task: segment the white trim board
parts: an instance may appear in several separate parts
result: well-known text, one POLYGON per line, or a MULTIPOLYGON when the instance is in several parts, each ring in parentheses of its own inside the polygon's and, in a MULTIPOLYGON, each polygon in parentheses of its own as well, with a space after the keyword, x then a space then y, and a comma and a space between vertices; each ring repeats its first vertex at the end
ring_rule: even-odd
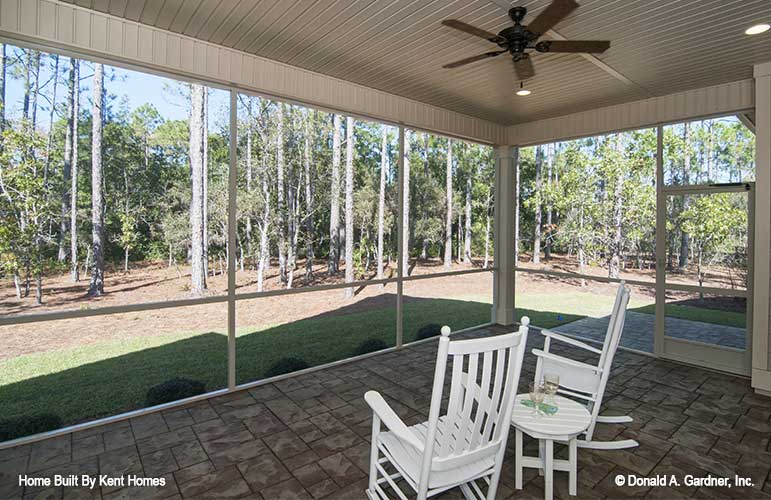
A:
POLYGON ((598 135, 620 131, 652 127, 657 125, 736 113, 754 109, 755 103, 754 83, 751 78, 734 82, 630 102, 552 118, 515 125, 508 127, 508 143, 525 146, 598 135))
POLYGON ((489 144, 504 143, 506 138, 506 127, 498 124, 296 67, 131 21, 104 13, 55 0, 0 0, 0 37, 100 60, 111 64, 159 73, 175 78, 188 79, 255 93, 318 108, 410 127, 489 144))

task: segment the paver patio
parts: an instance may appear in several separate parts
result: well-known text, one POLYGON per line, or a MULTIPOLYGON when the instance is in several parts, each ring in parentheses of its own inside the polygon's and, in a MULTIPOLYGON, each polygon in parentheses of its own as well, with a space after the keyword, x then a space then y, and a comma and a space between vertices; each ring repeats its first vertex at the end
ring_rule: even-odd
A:
MULTIPOLYGON (((408 425, 426 419, 436 352, 436 340, 420 345, 242 391, 190 405, 0 451, 0 498, 152 498, 363 499, 367 481, 371 413, 361 396, 369 389, 379 390, 408 425), (17 474, 40 476, 59 474, 133 474, 166 478, 164 488, 39 489, 17 487, 17 474)), ((771 399, 753 394, 748 380, 626 352, 618 352, 606 398, 607 412, 631 413, 635 420, 631 425, 603 425, 595 435, 603 439, 632 438, 641 442, 638 449, 615 451, 579 450, 579 498, 616 498, 630 496, 650 498, 771 498, 771 399), (751 476, 754 488, 733 489, 700 487, 620 488, 613 483, 617 474, 645 476, 674 473, 682 482, 683 476, 751 476)), ((543 498, 542 479, 532 469, 526 474, 524 491, 514 491, 513 456, 504 464, 499 498, 543 498)), ((555 476, 555 496, 567 499, 567 476, 558 472, 555 476)), ((532 378, 535 358, 527 355, 520 388, 532 378)), ((487 335, 504 331, 498 326, 465 335, 487 335)), ((532 330, 529 341, 533 347, 542 343, 540 335, 532 330)), ((460 498, 459 491, 445 493, 444 498, 460 498)), ((526 442, 531 454, 536 442, 526 442)))
MULTIPOLYGON (((665 317, 665 332, 667 336, 710 344, 741 349, 745 348, 746 329, 671 317, 665 317)), ((653 352, 654 344, 655 315, 631 311, 627 311, 623 335, 621 339, 621 346, 645 352, 653 352)), ((603 341, 608 327, 609 316, 602 317, 588 317, 556 327, 552 330, 598 341, 603 341)))

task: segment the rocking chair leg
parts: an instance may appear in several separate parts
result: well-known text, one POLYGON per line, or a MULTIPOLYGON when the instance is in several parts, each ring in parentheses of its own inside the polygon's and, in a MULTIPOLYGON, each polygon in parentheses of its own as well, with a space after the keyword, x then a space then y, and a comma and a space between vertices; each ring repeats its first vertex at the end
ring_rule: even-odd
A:
POLYGON ((380 431, 380 420, 376 414, 373 418, 372 431, 370 462, 369 485, 369 490, 373 495, 377 495, 376 489, 378 472, 377 466, 379 458, 379 451, 377 443, 378 441, 377 437, 380 431))

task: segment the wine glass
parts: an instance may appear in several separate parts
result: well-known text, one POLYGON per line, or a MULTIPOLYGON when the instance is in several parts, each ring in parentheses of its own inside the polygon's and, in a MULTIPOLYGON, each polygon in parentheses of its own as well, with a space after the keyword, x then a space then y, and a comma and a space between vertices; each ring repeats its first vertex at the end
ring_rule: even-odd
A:
POLYGON ((543 401, 544 397, 544 388, 541 384, 533 382, 530 385, 529 395, 530 399, 533 404, 533 412, 535 416, 540 416, 541 413, 540 406, 543 401))
POLYGON ((559 375, 554 373, 545 373, 544 376, 544 386, 547 397, 547 403, 554 405, 555 400, 555 396, 559 388, 559 375))

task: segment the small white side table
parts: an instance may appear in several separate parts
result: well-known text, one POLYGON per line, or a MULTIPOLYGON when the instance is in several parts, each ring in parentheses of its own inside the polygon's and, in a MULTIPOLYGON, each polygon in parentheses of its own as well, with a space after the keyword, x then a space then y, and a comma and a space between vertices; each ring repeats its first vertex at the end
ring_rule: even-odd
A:
POLYGON ((518 394, 516 399, 511 422, 516 431, 515 442, 516 463, 515 468, 515 487, 522 490, 523 467, 543 469, 546 500, 551 500, 553 496, 553 470, 567 471, 569 475, 569 494, 575 496, 577 489, 577 436, 586 431, 590 423, 591 415, 583 405, 561 396, 555 396, 555 404, 559 409, 556 414, 535 416, 532 408, 524 405, 521 400, 529 400, 529 394, 518 394), (539 457, 523 457, 522 434, 523 432, 534 438, 539 439, 539 457), (569 447, 569 460, 553 459, 553 441, 567 442, 569 447))

